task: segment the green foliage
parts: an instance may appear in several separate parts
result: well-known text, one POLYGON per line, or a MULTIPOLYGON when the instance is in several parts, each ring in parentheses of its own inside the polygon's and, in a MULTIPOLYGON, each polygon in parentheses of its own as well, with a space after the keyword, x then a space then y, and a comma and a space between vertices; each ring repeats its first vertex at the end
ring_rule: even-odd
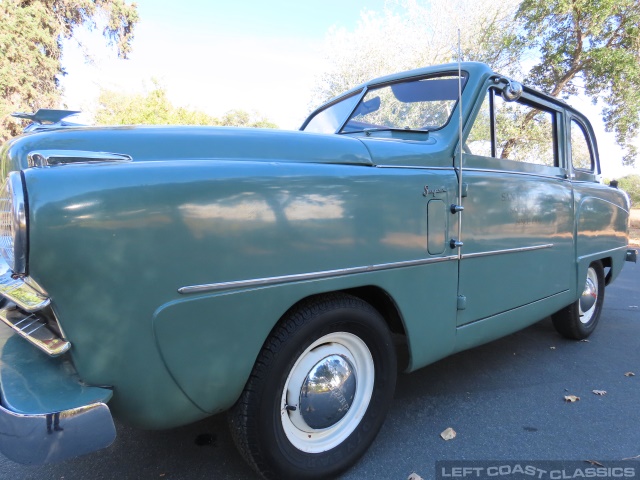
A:
POLYGON ((138 20, 136 4, 127 4, 124 0, 0 0, 0 142, 21 132, 23 124, 9 115, 16 111, 35 111, 40 108, 57 107, 60 95, 56 77, 64 73, 60 63, 62 39, 73 37, 75 27, 82 26, 95 27, 98 16, 105 18, 106 22, 103 33, 108 43, 116 48, 119 56, 125 58, 130 51, 134 27, 138 20))
POLYGON ((250 113, 243 110, 234 109, 226 113, 220 121, 219 125, 226 126, 251 127, 256 128, 271 128, 276 129, 280 127, 264 117, 254 112, 250 113))
POLYGON ((103 89, 99 97, 100 106, 96 115, 96 123, 104 125, 203 125, 234 126, 264 128, 279 128, 275 124, 260 116, 241 110, 233 110, 225 114, 222 119, 211 116, 201 111, 174 106, 167 97, 166 90, 155 81, 153 89, 148 94, 124 94, 103 89))
POLYGON ((637 150, 630 142, 640 129, 640 2, 636 0, 522 0, 516 18, 522 23, 523 33, 518 48, 526 44, 531 51, 539 50, 540 56, 538 63, 532 68, 528 78, 529 83, 554 95, 566 97, 577 93, 582 89, 594 102, 603 101, 603 117, 608 130, 615 132, 616 139, 627 151, 623 162, 632 166, 637 155, 637 150))
POLYGON ((621 178, 618 181, 618 187, 626 192, 629 196, 633 207, 640 207, 640 175, 636 174, 632 174, 621 178))

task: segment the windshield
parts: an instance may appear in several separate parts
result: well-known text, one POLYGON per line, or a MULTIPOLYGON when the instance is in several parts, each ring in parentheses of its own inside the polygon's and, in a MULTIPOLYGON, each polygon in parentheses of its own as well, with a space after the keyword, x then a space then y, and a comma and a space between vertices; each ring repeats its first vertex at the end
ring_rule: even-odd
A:
POLYGON ((362 89, 357 92, 355 92, 348 97, 337 102, 317 113, 308 123, 303 130, 308 132, 325 133, 335 133, 342 125, 347 117, 352 111, 356 104, 362 89))
MULTIPOLYGON (((455 75, 444 75, 424 79, 408 81, 370 89, 354 111, 340 133, 348 133, 359 132, 367 129, 400 129, 433 131, 444 127, 448 122, 458 99, 458 87, 459 77, 455 75)), ((463 87, 466 80, 463 75, 462 82, 463 87)))

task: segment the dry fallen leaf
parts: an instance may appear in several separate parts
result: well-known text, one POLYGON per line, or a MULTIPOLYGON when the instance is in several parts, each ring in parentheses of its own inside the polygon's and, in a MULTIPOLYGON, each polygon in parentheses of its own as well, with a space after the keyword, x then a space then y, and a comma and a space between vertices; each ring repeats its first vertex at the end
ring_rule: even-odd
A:
POLYGON ((450 427, 449 427, 440 434, 441 438, 447 441, 452 439, 456 437, 456 433, 454 429, 450 427))
POLYGON ((591 465, 603 467, 605 466, 599 462, 592 460, 585 460, 586 463, 590 463, 591 465))
POLYGON ((580 397, 578 397, 574 395, 565 395, 564 398, 566 402, 572 403, 576 402, 580 400, 580 397))
POLYGON ((635 376, 635 373, 631 372, 627 372, 623 375, 627 377, 631 377, 635 376))
POLYGON ((638 455, 637 456, 626 458, 621 459, 623 460, 634 460, 640 458, 640 455, 638 455))
POLYGON ((418 474, 414 473, 412 473, 408 478, 407 480, 424 480, 418 474))
POLYGON ((603 390, 592 390, 592 394, 593 393, 596 395, 603 396, 607 394, 607 392, 603 390))

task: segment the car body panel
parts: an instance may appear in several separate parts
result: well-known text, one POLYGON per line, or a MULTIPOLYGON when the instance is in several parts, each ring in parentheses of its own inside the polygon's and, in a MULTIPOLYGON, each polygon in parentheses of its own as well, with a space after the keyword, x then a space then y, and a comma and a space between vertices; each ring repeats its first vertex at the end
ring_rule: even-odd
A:
MULTIPOLYGON (((574 244, 573 229, 572 189, 569 182, 552 176, 524 175, 516 172, 466 169, 462 180, 468 185, 468 195, 463 202, 465 209, 462 215, 462 238, 464 245, 460 271, 460 293, 467 298, 467 308, 458 313, 458 326, 515 308, 567 290, 572 274, 574 244), (527 285, 527 288, 513 288, 513 285, 527 285)), ((482 165, 482 159, 471 159, 466 164, 482 165)))
MULTIPOLYGON (((209 348, 204 332, 214 335, 225 349, 216 351, 216 356, 235 357, 233 344, 242 338, 245 357, 234 365, 235 389, 227 385, 225 402, 215 407, 212 401, 200 400, 195 403, 210 412, 226 407, 237 398, 268 332, 290 305, 314 292, 308 283, 277 288, 273 300, 264 299, 265 292, 257 288, 253 293, 227 293, 211 299, 182 303, 178 289, 185 286, 237 281, 438 258, 448 253, 438 246, 439 255, 429 255, 427 243, 427 204, 430 198, 423 195, 425 184, 446 187, 435 195, 446 207, 455 191, 456 179, 454 171, 307 164, 183 161, 178 172, 169 161, 120 165, 78 165, 25 171, 25 178, 31 201, 31 276, 46 288, 73 348, 71 354, 83 379, 91 383, 116 385, 113 403, 116 414, 122 404, 143 406, 155 393, 152 385, 167 384, 165 399, 153 403, 160 409, 171 407, 175 419, 179 393, 160 359, 161 351, 177 383, 200 384, 192 369, 186 369, 187 380, 177 371, 197 357, 174 351, 177 330, 195 354, 209 348), (252 327, 236 321, 240 318, 254 318, 252 327), (150 335, 152 323, 160 350, 150 335), (247 315, 246 308, 255 308, 255 315, 247 315), (80 277, 91 278, 92 282, 80 282, 80 277), (143 374, 144 382, 135 379, 143 374)), ((414 362, 417 367, 452 351, 454 326, 449 327, 449 340, 410 335, 416 354, 414 362), (424 349, 431 341, 443 347, 424 349)), ((437 298, 448 297, 455 303, 457 265, 450 260, 442 271, 446 293, 439 285, 437 298)), ((424 330, 422 313, 413 304, 404 317, 407 330, 424 330)), ((326 291, 361 286, 363 281, 355 277, 327 282, 326 291)), ((159 427, 154 408, 132 412, 138 422, 159 427)), ((455 311, 442 305, 430 309, 439 313, 438 321, 451 323, 455 311)), ((379 287, 385 289, 389 273, 380 273, 379 287)), ((409 288, 405 280, 400 286, 388 285, 392 292, 409 288)), ((226 362, 216 361, 211 366, 219 371, 226 362)))

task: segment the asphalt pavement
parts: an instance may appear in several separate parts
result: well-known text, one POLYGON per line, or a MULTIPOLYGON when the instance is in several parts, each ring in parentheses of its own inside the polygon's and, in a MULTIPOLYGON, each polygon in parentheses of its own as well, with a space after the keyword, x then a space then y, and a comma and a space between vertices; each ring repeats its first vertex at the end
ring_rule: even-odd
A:
MULTIPOLYGON (((558 336, 548 318, 520 332, 471 350, 460 353, 413 373, 400 375, 392 408, 377 439, 359 463, 343 476, 342 480, 365 479, 406 479, 414 472, 425 480, 435 478, 435 461, 440 460, 572 460, 606 462, 623 459, 640 471, 640 266, 627 263, 618 279, 607 290, 600 324, 588 342, 569 341, 558 336), (445 442, 439 436, 448 426, 458 433, 454 439, 445 442), (567 394, 581 397, 576 403, 564 402, 567 394), (595 395, 592 390, 606 391, 605 395, 595 395), (624 376, 631 371, 636 376, 624 376)), ((235 450, 223 414, 189 426, 168 431, 142 431, 116 423, 118 437, 112 446, 102 451, 55 465, 27 467, 10 462, 0 455, 0 479, 66 480, 149 479, 175 480, 190 479, 224 480, 257 478, 235 450)))

